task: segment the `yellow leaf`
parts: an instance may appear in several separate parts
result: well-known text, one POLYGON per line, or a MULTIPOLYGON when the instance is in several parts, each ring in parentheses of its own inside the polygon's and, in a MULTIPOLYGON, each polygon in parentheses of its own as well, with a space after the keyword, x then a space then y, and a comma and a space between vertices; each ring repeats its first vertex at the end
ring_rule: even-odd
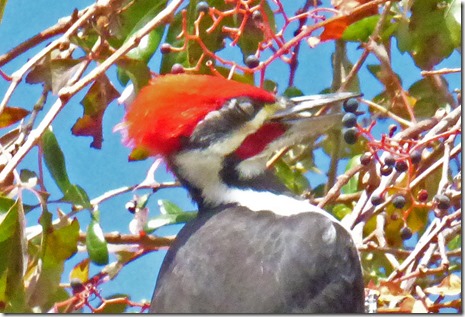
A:
POLYGON ((451 296, 455 296, 461 294, 461 279, 458 275, 452 274, 450 274, 443 279, 440 284, 430 287, 426 288, 424 291, 430 294, 441 295, 451 296))
POLYGON ((83 283, 87 281, 89 277, 89 258, 86 258, 74 266, 75 267, 71 270, 69 278, 71 282, 73 279, 77 279, 83 283))
POLYGON ((3 128, 11 125, 17 122, 22 119, 29 114, 29 111, 25 109, 21 108, 13 107, 6 107, 0 115, 0 128, 3 128))

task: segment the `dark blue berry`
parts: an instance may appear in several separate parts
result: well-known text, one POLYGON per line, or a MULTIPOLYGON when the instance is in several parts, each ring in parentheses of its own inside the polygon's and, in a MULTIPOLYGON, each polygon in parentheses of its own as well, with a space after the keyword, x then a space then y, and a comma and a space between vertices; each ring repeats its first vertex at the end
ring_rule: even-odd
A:
POLYGON ((206 1, 202 1, 198 3, 197 2, 196 9, 198 13, 203 12, 206 14, 209 12, 209 5, 206 1))
POLYGON ((393 167, 392 166, 384 165, 385 166, 381 166, 380 171, 381 175, 386 176, 387 176, 391 174, 393 170, 393 167))
POLYGON ((352 127, 353 128, 345 128, 343 131, 343 137, 346 143, 349 144, 354 144, 357 142, 358 136, 358 131, 356 128, 352 127))
POLYGON ((437 203, 437 205, 438 209, 442 210, 446 210, 449 209, 451 203, 449 197, 446 196, 441 194, 439 194, 435 196, 434 199, 437 203))
POLYGON ((168 43, 164 43, 160 46, 160 50, 162 54, 166 54, 171 52, 171 45, 168 43))
POLYGON ((72 289, 73 294, 79 293, 83 291, 84 291, 85 287, 80 279, 76 278, 74 278, 70 280, 70 285, 72 289))
POLYGON ((402 240, 407 240, 411 238, 412 236, 412 230, 408 227, 406 226, 401 229, 400 234, 402 240))
POLYGON ((343 104, 343 108, 345 112, 354 113, 357 111, 358 107, 358 101, 354 99, 348 99, 350 100, 346 100, 343 104))
POLYGON ((405 196, 399 195, 393 198, 392 202, 395 208, 400 209, 401 209, 405 206, 406 202, 405 196))
POLYGON ((172 66, 171 73, 174 74, 184 73, 184 68, 181 64, 177 63, 176 63, 172 66))
POLYGON ((398 171, 400 173, 404 172, 408 169, 408 165, 406 161, 402 160, 395 162, 395 167, 396 171, 398 171))
POLYGON ((372 158, 372 157, 371 153, 364 153, 360 158, 360 163, 365 166, 369 164, 371 162, 372 158))
POLYGON ((382 197, 378 195, 372 195, 371 199, 371 203, 375 206, 379 205, 384 202, 384 201, 383 197, 382 197))
POLYGON ((410 157, 412 164, 417 164, 421 161, 422 157, 422 155, 421 151, 415 150, 410 153, 410 157))
POLYGON ((258 66, 259 66, 260 62, 258 58, 254 55, 248 55, 245 61, 246 66, 250 68, 254 68, 258 66))
POLYGON ((387 154, 384 159, 384 164, 388 166, 393 166, 395 163, 395 159, 391 154, 387 154))
POLYGON ((349 128, 355 127, 355 126, 357 123, 357 117, 355 114, 351 113, 347 113, 343 116, 342 120, 343 126, 349 128))

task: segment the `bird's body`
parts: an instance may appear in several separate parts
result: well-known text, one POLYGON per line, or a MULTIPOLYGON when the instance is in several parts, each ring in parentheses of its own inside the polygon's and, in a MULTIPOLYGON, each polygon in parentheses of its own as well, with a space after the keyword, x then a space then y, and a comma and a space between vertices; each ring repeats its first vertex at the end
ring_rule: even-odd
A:
POLYGON ((160 272, 151 308, 152 312, 165 313, 169 312, 188 313, 328 313, 363 312, 363 301, 359 299, 363 291, 357 253, 347 231, 339 225, 323 215, 311 212, 289 216, 280 216, 268 211, 255 212, 243 207, 232 206, 222 208, 220 212, 214 210, 202 213, 199 218, 187 224, 168 253, 160 272), (339 258, 337 262, 330 259, 339 258))
MULTIPOLYGON (((278 100, 271 94, 258 88, 208 76, 174 75, 161 77, 142 90, 135 102, 130 106, 126 118, 129 142, 134 146, 141 146, 153 154, 163 154, 174 173, 189 192, 199 207, 198 217, 181 230, 166 256, 159 274, 150 311, 164 313, 286 313, 363 312, 364 288, 359 258, 350 234, 338 221, 325 211, 290 193, 265 166, 266 159, 272 151, 291 142, 302 141, 305 135, 316 133, 327 124, 322 120, 309 122, 307 110, 301 103, 314 100, 310 98, 297 102, 278 100), (175 95, 180 93, 188 106, 177 107, 175 95), (175 85, 167 92, 160 88, 175 85), (178 123, 168 122, 169 117, 178 123)), ((346 94, 338 99, 348 99, 346 94)))

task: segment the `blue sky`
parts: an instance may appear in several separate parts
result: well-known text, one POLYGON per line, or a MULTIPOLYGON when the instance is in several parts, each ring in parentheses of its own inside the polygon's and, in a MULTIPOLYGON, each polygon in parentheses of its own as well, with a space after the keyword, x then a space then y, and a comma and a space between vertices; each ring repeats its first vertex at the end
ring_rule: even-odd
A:
MULTIPOLYGON (((104 116, 103 127, 104 142, 102 150, 96 150, 88 147, 92 139, 72 136, 70 130, 78 117, 82 115, 82 107, 79 103, 86 90, 74 97, 54 121, 53 129, 65 155, 70 180, 84 188, 92 199, 109 190, 138 183, 143 180, 152 160, 128 163, 127 158, 130 150, 122 145, 120 134, 112 132, 115 125, 121 121, 124 113, 123 107, 114 102, 108 108, 104 116)), ((94 2, 87 0, 69 0, 65 1, 43 0, 9 0, 0 27, 0 55, 38 32, 56 23, 60 17, 69 15, 74 8, 81 9, 94 2)), ((129 293, 134 300, 150 299, 158 271, 165 252, 156 252, 128 265, 115 280, 103 285, 102 295, 110 295, 114 293, 129 293)), ((302 44, 300 66, 296 78, 297 86, 307 94, 318 93, 331 85, 331 76, 332 72, 330 55, 334 48, 334 43, 323 43, 313 50, 302 44)), ((117 231, 128 234, 128 224, 133 216, 125 210, 125 204, 131 199, 133 194, 129 193, 107 201, 100 206, 102 226, 105 232, 117 231)), ((409 56, 400 54, 394 49, 393 60, 394 70, 399 73, 406 89, 419 78, 419 70, 413 65, 409 56)), ((157 214, 157 199, 169 199, 185 210, 196 209, 183 189, 167 189, 161 191, 150 199, 151 217, 157 214)), ((12 97, 10 105, 31 109, 41 93, 40 85, 33 86, 23 83, 12 97)), ((363 69, 360 74, 361 89, 367 99, 381 92, 382 87, 373 76, 363 69)), ((281 62, 271 68, 266 78, 279 82, 280 92, 285 89, 288 67, 281 62)), ((34 53, 38 52, 43 45, 7 64, 2 70, 8 74, 18 69, 34 53)), ((33 149, 19 167, 37 171, 37 150, 33 149)), ((53 200, 61 196, 57 187, 46 172, 45 182, 53 200)), ((460 67, 460 55, 455 52, 450 59, 439 66, 460 67)), ((357 60, 361 53, 356 44, 349 44, 349 57, 353 63, 357 60)), ((160 181, 173 179, 163 166, 157 172, 156 179, 160 181)), ((86 227, 89 220, 89 212, 81 212, 78 216, 82 229, 86 227)), ((150 62, 151 69, 158 71, 161 56, 158 51, 150 62)), ((28 225, 36 225, 40 210, 34 210, 28 217, 28 225)), ((221 55, 242 60, 237 49, 229 49, 221 55)), ((179 225, 157 231, 158 235, 172 234, 181 227, 179 225)), ((460 75, 447 77, 452 87, 460 88, 460 75)), ((77 254, 67 265, 66 272, 81 259, 87 254, 77 254)), ((110 78, 121 93, 123 88, 117 83, 114 69, 109 72, 110 78)), ((325 181, 322 176, 310 179, 313 187, 325 181)), ((0 79, 0 91, 2 96, 9 84, 0 79)), ((289 12, 293 12, 302 1, 295 1, 289 12)), ((55 100, 50 97, 45 107, 44 113, 55 100)), ((378 64, 374 58, 369 57, 366 64, 378 64)), ((63 282, 67 282, 68 272, 63 275, 63 282)), ((98 272, 99 268, 93 267, 91 274, 98 272)), ((36 203, 31 196, 26 196, 31 202, 36 203)), ((52 205, 50 211, 55 212, 56 208, 52 205)), ((71 211, 66 205, 65 213, 71 211)), ((325 162, 316 162, 323 167, 325 162)), ((145 192, 138 191, 139 196, 145 192)))

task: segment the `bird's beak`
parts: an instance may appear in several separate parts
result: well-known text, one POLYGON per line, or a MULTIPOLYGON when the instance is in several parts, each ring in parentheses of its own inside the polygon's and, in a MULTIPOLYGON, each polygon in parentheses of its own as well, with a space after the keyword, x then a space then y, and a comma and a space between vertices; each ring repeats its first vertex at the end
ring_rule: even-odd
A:
POLYGON ((339 126, 342 120, 343 114, 341 110, 341 105, 344 101, 361 96, 361 94, 348 92, 339 93, 299 97, 287 100, 284 108, 276 112, 269 118, 270 122, 278 122, 284 126, 286 131, 279 139, 275 140, 276 144, 270 144, 270 148, 282 147, 300 143, 308 139, 317 137, 331 128, 339 126))
POLYGON ((339 92, 341 93, 326 94, 307 96, 297 97, 287 100, 282 100, 281 102, 284 106, 284 108, 274 113, 269 119, 273 121, 279 121, 283 122, 297 120, 301 119, 318 118, 324 117, 323 113, 333 114, 340 113, 339 109, 333 109, 338 105, 347 100, 362 96, 358 93, 346 92, 339 92), (326 113, 323 109, 329 110, 326 113))
POLYGON ((261 129, 247 138, 247 144, 261 144, 269 139, 269 142, 260 152, 249 157, 240 163, 238 167, 243 175, 248 175, 250 176, 259 171, 261 166, 265 166, 266 161, 273 153, 284 148, 295 145, 304 143, 318 137, 331 128, 342 124, 342 120, 343 114, 341 110, 341 104, 345 101, 362 95, 357 93, 344 92, 339 93, 320 95, 306 96, 289 99, 280 99, 276 105, 281 107, 268 117, 261 129), (275 138, 265 134, 268 132, 266 128, 271 126, 270 130, 275 131, 278 129, 282 133, 277 133, 275 138))

